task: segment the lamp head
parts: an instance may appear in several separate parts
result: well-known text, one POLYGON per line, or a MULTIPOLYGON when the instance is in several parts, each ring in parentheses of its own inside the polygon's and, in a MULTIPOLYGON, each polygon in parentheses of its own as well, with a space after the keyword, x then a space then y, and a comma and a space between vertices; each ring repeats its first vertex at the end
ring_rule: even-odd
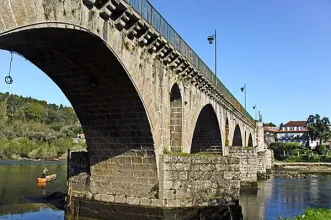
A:
POLYGON ((241 87, 241 91, 243 92, 244 91, 244 87, 241 87))
POLYGON ((214 36, 208 36, 207 41, 208 39, 209 44, 212 44, 214 40, 214 36))

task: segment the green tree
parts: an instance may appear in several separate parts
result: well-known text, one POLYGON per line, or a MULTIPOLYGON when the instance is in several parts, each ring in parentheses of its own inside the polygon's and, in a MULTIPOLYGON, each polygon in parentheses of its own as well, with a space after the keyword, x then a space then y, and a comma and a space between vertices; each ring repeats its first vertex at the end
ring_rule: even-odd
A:
POLYGON ((264 123, 264 126, 275 127, 277 126, 273 123, 271 122, 267 123, 264 123))
POLYGON ((46 108, 42 105, 36 102, 30 102, 27 106, 27 107, 25 111, 26 117, 28 120, 43 121, 46 117, 47 116, 47 112, 46 108))
POLYGON ((7 101, 6 99, 2 102, 0 102, 0 127, 2 128, 5 124, 7 120, 7 101))
POLYGON ((317 147, 316 145, 316 150, 319 155, 325 155, 327 152, 327 147, 324 145, 318 145, 317 147))
POLYGON ((327 141, 331 136, 331 132, 329 127, 327 126, 331 123, 330 122, 328 117, 324 117, 321 119, 320 115, 316 114, 314 115, 310 115, 308 118, 307 123, 309 138, 312 140, 317 140, 317 138, 320 142, 321 145, 322 141, 327 141))

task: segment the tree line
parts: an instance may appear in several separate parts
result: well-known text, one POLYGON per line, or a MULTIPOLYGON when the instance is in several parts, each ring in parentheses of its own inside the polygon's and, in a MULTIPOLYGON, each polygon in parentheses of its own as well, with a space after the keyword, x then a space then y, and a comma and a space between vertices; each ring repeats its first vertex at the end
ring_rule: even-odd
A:
POLYGON ((45 101, 39 100, 29 97, 18 96, 18 95, 8 93, 0 93, 0 156, 4 157, 21 156, 28 157, 29 153, 30 153, 31 158, 38 158, 40 154, 41 158, 49 152, 54 152, 46 157, 48 158, 58 156, 65 151, 65 148, 80 147, 86 147, 86 144, 74 144, 72 140, 76 138, 77 134, 83 133, 82 128, 73 108, 54 104, 49 104, 45 101))

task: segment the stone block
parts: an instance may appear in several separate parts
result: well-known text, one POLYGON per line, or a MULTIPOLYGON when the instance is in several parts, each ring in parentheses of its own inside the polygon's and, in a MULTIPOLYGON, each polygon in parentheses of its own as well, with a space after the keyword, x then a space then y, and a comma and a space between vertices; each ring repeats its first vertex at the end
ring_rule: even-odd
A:
POLYGON ((193 201, 190 197, 190 199, 181 199, 180 202, 180 206, 183 207, 192 207, 193 205, 193 201))
POLYGON ((111 203, 115 201, 115 199, 114 195, 109 195, 106 194, 102 195, 101 201, 106 202, 110 202, 111 203))
POLYGON ((167 207, 169 208, 174 207, 181 207, 181 200, 179 199, 167 199, 166 206, 167 207))
POLYGON ((172 189, 173 185, 173 181, 164 181, 163 184, 163 189, 167 190, 168 189, 172 189))
POLYGON ((142 164, 143 159, 140 157, 132 157, 131 159, 131 163, 134 164, 142 164))
POLYGON ((94 200, 101 201, 102 199, 102 194, 95 194, 94 196, 94 200))
POLYGON ((225 171, 224 174, 224 179, 229 180, 235 179, 238 178, 239 174, 238 172, 233 172, 225 171))
POLYGON ((146 206, 152 206, 152 199, 146 198, 139 198, 139 205, 146 206))
POLYGON ((123 204, 127 203, 127 198, 125 196, 117 195, 116 195, 114 199, 115 203, 125 203, 123 204))
POLYGON ((131 205, 139 205, 139 197, 127 197, 127 203, 131 205))
POLYGON ((159 199, 152 199, 152 206, 155 207, 163 207, 163 200, 159 199))
POLYGON ((175 199, 176 197, 176 191, 173 189, 165 190, 164 188, 163 193, 163 199, 175 199))

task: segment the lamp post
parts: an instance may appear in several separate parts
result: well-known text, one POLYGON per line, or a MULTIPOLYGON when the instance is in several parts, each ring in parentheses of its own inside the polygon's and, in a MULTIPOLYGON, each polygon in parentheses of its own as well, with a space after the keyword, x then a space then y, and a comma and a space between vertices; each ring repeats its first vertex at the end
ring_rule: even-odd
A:
POLYGON ((215 29, 214 35, 208 36, 207 41, 208 39, 209 44, 212 44, 215 39, 215 76, 217 72, 217 44, 216 35, 216 31, 215 29))
POLYGON ((246 114, 246 92, 247 88, 246 90, 246 85, 245 83, 243 87, 241 87, 241 91, 244 92, 245 96, 245 116, 246 114))
POLYGON ((257 110, 256 106, 257 108, 256 103, 253 107, 253 108, 255 111, 255 117, 254 119, 256 122, 257 118, 256 120, 257 116, 257 110))

